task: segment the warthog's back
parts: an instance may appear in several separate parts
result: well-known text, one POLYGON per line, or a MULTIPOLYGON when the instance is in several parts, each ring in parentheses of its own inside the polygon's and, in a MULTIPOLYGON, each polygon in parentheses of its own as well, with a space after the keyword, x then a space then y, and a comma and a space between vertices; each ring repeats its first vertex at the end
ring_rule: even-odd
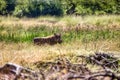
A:
POLYGON ((54 45, 52 44, 62 43, 61 36, 62 35, 55 34, 54 35, 46 37, 35 37, 33 41, 35 42, 33 43, 39 45, 43 44, 47 44, 54 45))

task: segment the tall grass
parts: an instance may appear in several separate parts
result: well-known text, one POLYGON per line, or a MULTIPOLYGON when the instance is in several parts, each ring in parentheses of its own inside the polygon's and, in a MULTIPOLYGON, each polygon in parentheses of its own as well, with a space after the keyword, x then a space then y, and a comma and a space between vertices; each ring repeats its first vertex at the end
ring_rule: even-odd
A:
POLYGON ((21 18, 21 19, 10 16, 6 17, 0 16, 0 26, 1 26, 5 25, 3 26, 15 27, 20 26, 26 28, 37 26, 46 25, 44 26, 49 26, 51 27, 56 26, 60 28, 63 27, 67 28, 70 27, 74 27, 72 28, 76 27, 76 25, 80 24, 82 26, 87 25, 94 28, 101 29, 107 29, 105 28, 110 29, 110 28, 115 29, 120 29, 120 15, 108 15, 94 16, 90 15, 92 16, 65 16, 61 17, 49 16, 41 16, 37 18, 21 18))
POLYGON ((54 17, 41 17, 33 19, 24 18, 20 19, 12 17, 0 17, 0 48, 1 52, 0 59, 0 63, 1 65, 7 62, 13 62, 21 64, 27 65, 31 64, 31 62, 43 61, 47 61, 52 60, 60 56, 61 55, 70 58, 73 62, 76 58, 75 59, 75 55, 82 55, 80 54, 87 55, 93 53, 96 51, 107 51, 105 52, 113 51, 117 52, 116 51, 120 52, 120 16, 115 16, 117 15, 113 16, 83 16, 85 17, 76 16, 54 17), (47 45, 41 46, 35 46, 31 44, 33 40, 34 37, 40 37, 52 35, 54 33, 60 33, 62 34, 63 44, 59 44, 51 46, 47 45), (76 25, 80 23, 80 25, 76 26, 76 25))
POLYGON ((41 26, 31 27, 27 29, 25 29, 21 27, 15 27, 17 28, 11 27, 2 27, 1 25, 0 30, 0 41, 11 42, 32 42, 33 38, 36 37, 42 37, 54 34, 55 33, 60 33, 62 34, 62 38, 64 42, 65 43, 73 41, 76 41, 87 42, 101 40, 120 40, 120 30, 111 30, 107 29, 103 30, 79 30, 73 29, 66 31, 63 30, 58 28, 58 27, 51 28, 46 26, 41 26))

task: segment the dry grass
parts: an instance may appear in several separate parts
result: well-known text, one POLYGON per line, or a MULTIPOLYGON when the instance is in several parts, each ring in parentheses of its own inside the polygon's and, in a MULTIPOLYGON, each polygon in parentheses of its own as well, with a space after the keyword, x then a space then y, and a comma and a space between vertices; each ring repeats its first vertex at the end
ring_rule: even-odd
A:
POLYGON ((102 16, 82 16, 84 17, 80 16, 69 16, 59 17, 43 16, 36 18, 21 18, 21 19, 9 16, 8 17, 4 17, 0 16, 0 26, 5 26, 18 27, 16 26, 20 27, 19 26, 26 28, 38 26, 44 25, 47 26, 52 27, 56 26, 62 28, 66 28, 73 27, 73 28, 77 26, 81 27, 82 28, 89 28, 87 27, 94 29, 107 29, 105 28, 109 29, 107 28, 112 29, 120 29, 120 15, 104 15, 102 16))
MULTIPOLYGON (((75 62, 77 54, 78 55, 85 55, 94 54, 94 52, 99 51, 111 52, 115 53, 119 53, 120 51, 120 40, 115 41, 111 40, 106 40, 102 41, 100 40, 95 42, 95 41, 87 43, 83 43, 78 40, 79 41, 74 42, 74 41, 68 43, 64 43, 60 45, 59 44, 52 46, 47 45, 41 46, 36 46, 31 43, 12 43, 0 42, 0 65, 2 65, 8 62, 11 62, 23 65, 28 67, 30 66, 31 68, 31 63, 33 63, 39 61, 50 61, 55 59, 59 57, 65 57, 70 58, 72 62, 75 62)), ((24 18, 20 19, 13 17, 0 17, 0 26, 9 27, 22 27, 26 29, 27 29, 30 27, 34 27, 43 25, 54 28, 55 27, 64 28, 62 29, 74 28, 79 27, 83 29, 85 28, 96 29, 115 29, 120 30, 120 15, 114 15, 108 16, 104 15, 106 16, 82 16, 84 17, 78 16, 72 16, 58 17, 54 17, 46 16, 48 17, 30 18, 24 18)), ((2 32, 2 34, 5 34, 7 32, 2 32)))
POLYGON ((32 44, 24 43, 17 43, 19 44, 13 43, 7 43, 9 44, 2 42, 0 44, 0 49, 1 53, 0 58, 0 65, 2 65, 8 62, 12 62, 15 63, 29 67, 31 67, 31 63, 34 63, 40 61, 51 61, 58 58, 59 57, 65 57, 69 58, 72 62, 76 62, 74 61, 78 58, 75 57, 78 55, 85 55, 94 54, 94 52, 98 51, 102 52, 101 51, 117 53, 120 51, 120 46, 118 47, 117 48, 118 43, 120 44, 119 42, 115 42, 115 43, 108 41, 100 41, 96 42, 92 43, 94 42, 92 42, 88 44, 84 44, 79 42, 76 42, 68 44, 63 44, 59 45, 59 44, 52 46, 47 45, 41 46, 36 46, 32 44))

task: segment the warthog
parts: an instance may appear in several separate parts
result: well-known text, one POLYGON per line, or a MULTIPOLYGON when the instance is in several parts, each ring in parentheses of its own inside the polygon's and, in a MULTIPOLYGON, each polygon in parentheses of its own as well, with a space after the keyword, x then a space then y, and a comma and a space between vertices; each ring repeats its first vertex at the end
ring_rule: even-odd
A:
POLYGON ((58 43, 62 43, 61 34, 54 34, 54 35, 46 37, 35 37, 34 40, 34 44, 40 45, 43 44, 48 44, 53 45, 58 43))

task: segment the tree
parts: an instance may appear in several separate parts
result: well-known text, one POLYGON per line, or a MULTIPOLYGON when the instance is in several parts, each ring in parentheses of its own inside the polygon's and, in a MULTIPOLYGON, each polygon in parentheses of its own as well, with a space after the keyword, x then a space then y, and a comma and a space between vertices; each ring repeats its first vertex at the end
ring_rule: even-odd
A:
POLYGON ((8 14, 12 14, 13 10, 14 11, 16 4, 16 0, 6 0, 6 10, 8 14))
POLYGON ((35 0, 24 0, 24 2, 20 0, 18 0, 18 3, 15 8, 14 15, 19 17, 26 16, 30 17, 34 17, 42 15, 54 15, 58 16, 63 15, 63 10, 61 6, 61 4, 59 0, 44 0, 46 1, 40 0, 41 1, 35 0))
POLYGON ((4 0, 0 0, 0 14, 2 15, 6 13, 6 1, 4 0))

